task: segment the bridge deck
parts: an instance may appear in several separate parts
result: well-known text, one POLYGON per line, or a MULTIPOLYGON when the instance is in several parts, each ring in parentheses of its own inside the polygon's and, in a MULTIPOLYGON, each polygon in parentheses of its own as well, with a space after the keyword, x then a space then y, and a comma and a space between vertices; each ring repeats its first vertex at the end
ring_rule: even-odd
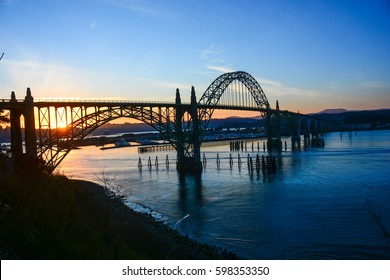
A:
MULTIPOLYGON (((122 100, 74 100, 76 99, 68 100, 63 100, 59 99, 55 100, 43 100, 36 99, 34 102, 34 106, 39 108, 44 107, 54 107, 58 108, 65 107, 148 107, 152 108, 159 107, 184 107, 192 105, 188 102, 184 102, 178 105, 173 102, 155 101, 144 101, 122 100)), ((265 112, 266 110, 262 108, 249 106, 235 105, 212 105, 198 104, 197 107, 201 109, 229 110, 235 110, 252 111, 265 112)), ((24 100, 19 100, 15 103, 10 102, 10 99, 0 99, 0 109, 7 110, 24 106, 24 100)))

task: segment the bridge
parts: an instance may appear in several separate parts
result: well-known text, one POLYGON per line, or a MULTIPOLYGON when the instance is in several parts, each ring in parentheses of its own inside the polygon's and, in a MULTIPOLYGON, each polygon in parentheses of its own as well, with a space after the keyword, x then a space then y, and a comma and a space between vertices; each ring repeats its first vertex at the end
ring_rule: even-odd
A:
POLYGON ((8 110, 10 114, 11 136, 11 154, 14 162, 26 157, 38 161, 51 173, 71 150, 78 146, 78 143, 97 128, 110 121, 123 117, 136 119, 149 125, 159 132, 177 151, 177 170, 191 170, 200 171, 202 167, 200 155, 201 144, 215 110, 239 110, 259 112, 265 120, 268 150, 281 150, 281 127, 288 127, 292 137, 293 147, 300 148, 302 133, 306 142, 310 142, 314 145, 322 145, 320 135, 326 127, 326 123, 307 115, 280 110, 277 100, 275 109, 272 109, 263 90, 256 80, 248 73, 240 71, 223 74, 213 81, 197 102, 194 86, 191 90, 191 101, 187 103, 181 101, 181 94, 177 88, 175 102, 143 101, 128 101, 62 100, 34 100, 29 87, 24 100, 16 99, 15 92, 11 92, 11 99, 0 100, 0 110, 8 110), (24 129, 21 124, 21 116, 24 116, 24 129), (23 146, 23 128, 24 134, 25 150, 23 146))

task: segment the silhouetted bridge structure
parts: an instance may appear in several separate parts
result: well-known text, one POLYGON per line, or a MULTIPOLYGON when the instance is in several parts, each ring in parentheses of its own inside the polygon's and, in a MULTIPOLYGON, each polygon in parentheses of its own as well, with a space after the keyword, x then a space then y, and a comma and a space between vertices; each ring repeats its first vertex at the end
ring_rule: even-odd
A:
POLYGON ((189 103, 182 102, 179 89, 176 90, 175 102, 132 101, 52 100, 34 100, 28 87, 25 100, 17 100, 13 91, 10 100, 0 100, 0 110, 10 110, 11 134, 11 151, 12 157, 16 162, 21 158, 30 158, 39 159, 49 171, 53 171, 69 152, 83 139, 97 128, 110 121, 123 117, 135 119, 150 125, 162 135, 177 151, 177 169, 182 170, 202 170, 202 165, 200 155, 200 147, 208 127, 209 122, 215 110, 233 110, 256 111, 262 114, 265 120, 268 150, 281 150, 281 126, 289 127, 292 135, 293 146, 300 146, 301 134, 314 145, 321 145, 320 134, 325 130, 325 123, 309 116, 287 111, 280 111, 277 100, 275 109, 272 109, 260 85, 251 75, 245 72, 240 71, 222 74, 207 89, 198 101, 193 86, 191 92, 191 99, 189 103), (24 134, 25 150, 23 147, 21 116, 24 116, 24 134))

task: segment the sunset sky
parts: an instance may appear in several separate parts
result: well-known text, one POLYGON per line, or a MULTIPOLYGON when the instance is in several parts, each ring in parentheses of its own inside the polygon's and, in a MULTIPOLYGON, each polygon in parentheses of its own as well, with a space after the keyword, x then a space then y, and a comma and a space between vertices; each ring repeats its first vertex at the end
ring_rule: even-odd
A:
POLYGON ((15 91, 18 98, 23 98, 27 87, 31 87, 34 98, 55 98, 60 97, 81 98, 174 101, 176 88, 180 89, 183 100, 189 100, 191 85, 195 86, 198 99, 215 78, 226 72, 242 70, 250 73, 261 85, 272 107, 278 99, 282 108, 305 113, 317 112, 329 108, 364 109, 390 108, 390 2, 386 0, 358 1, 305 1, 233 0, 219 1, 191 0, 187 1, 169 0, 160 1, 90 0, 0 0, 0 55, 5 52, 0 64, 0 98, 9 98, 11 91, 15 91))

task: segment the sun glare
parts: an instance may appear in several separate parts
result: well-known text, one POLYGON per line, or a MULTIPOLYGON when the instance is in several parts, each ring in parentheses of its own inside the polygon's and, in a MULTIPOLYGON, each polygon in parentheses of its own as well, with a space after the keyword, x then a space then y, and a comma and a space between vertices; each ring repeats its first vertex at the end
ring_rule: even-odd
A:
POLYGON ((65 120, 59 120, 61 121, 57 121, 57 122, 54 126, 57 128, 65 128, 67 126, 67 122, 66 124, 65 120))

